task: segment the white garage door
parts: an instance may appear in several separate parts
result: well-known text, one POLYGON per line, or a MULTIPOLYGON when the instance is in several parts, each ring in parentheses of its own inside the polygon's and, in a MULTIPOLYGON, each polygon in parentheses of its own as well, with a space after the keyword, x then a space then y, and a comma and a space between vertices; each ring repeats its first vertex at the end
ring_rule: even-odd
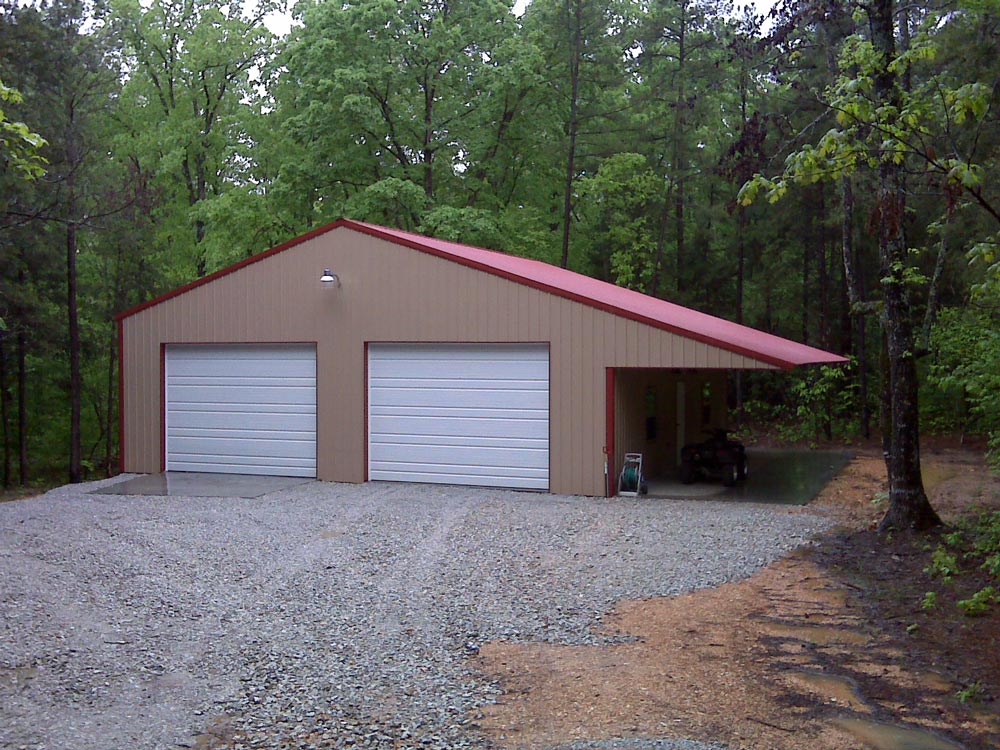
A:
POLYGON ((316 477, 316 355, 314 346, 286 345, 219 345, 187 346, 175 345, 166 347, 165 364, 166 392, 166 470, 316 477))
POLYGON ((549 359, 546 345, 370 345, 368 366, 369 452, 369 478, 375 480, 406 481, 533 489, 549 488, 549 359))

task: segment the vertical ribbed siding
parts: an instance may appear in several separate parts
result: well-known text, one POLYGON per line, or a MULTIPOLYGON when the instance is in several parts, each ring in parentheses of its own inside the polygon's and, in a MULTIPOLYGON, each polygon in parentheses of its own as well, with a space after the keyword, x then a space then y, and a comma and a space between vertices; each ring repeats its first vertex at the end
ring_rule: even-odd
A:
POLYGON ((162 427, 160 411, 160 343, 315 343, 317 348, 318 474, 321 479, 358 482, 365 478, 365 342, 549 343, 551 355, 550 431, 551 489, 555 492, 601 495, 604 491, 605 367, 771 369, 759 362, 443 259, 341 227, 123 319, 126 471, 158 472, 162 454, 162 427), (339 289, 324 288, 318 277, 327 266, 340 276, 339 289))

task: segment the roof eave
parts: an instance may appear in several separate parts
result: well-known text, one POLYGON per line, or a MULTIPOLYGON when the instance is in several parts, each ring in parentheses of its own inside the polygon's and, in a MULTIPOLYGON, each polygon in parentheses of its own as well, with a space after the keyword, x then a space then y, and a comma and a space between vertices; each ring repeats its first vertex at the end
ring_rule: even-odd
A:
POLYGON ((764 353, 659 320, 516 273, 444 251, 420 241, 419 236, 408 233, 405 237, 379 226, 341 218, 289 240, 268 250, 233 264, 119 313, 114 319, 119 322, 140 312, 246 267, 341 227, 349 228, 355 231, 448 260, 598 309, 677 335, 694 340, 785 370, 809 364, 841 364, 849 361, 841 356, 815 349, 817 358, 791 360, 764 353))

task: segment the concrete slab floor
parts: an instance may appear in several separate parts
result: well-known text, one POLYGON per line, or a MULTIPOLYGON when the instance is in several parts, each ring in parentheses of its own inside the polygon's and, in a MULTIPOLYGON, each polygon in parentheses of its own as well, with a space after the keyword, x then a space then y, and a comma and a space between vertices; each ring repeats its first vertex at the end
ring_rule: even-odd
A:
POLYGON ((797 505, 803 505, 811 501, 820 491, 848 462, 853 455, 848 451, 827 450, 750 448, 747 452, 749 475, 747 479, 733 487, 724 487, 719 479, 700 479, 693 484, 685 485, 675 478, 668 477, 649 479, 649 497, 676 499, 705 499, 797 505))
POLYGON ((231 497, 254 498, 276 491, 316 481, 310 478, 188 472, 164 472, 166 473, 144 475, 112 485, 104 486, 89 494, 106 494, 197 497, 231 497))

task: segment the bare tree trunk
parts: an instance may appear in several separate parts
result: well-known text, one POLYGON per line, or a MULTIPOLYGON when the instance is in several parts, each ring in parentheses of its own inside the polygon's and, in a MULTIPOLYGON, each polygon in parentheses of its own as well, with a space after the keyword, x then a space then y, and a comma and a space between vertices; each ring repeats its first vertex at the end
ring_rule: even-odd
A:
POLYGON ((105 415, 106 419, 105 432, 105 446, 104 455, 105 475, 109 477, 115 473, 113 468, 114 442, 113 438, 115 418, 117 411, 115 407, 117 400, 115 392, 115 378, 117 358, 117 336, 113 331, 109 339, 108 353, 107 383, 105 415))
POLYGON ((820 346, 827 349, 830 344, 829 326, 830 294, 829 277, 827 271, 827 245, 828 239, 826 222, 827 218, 826 191, 823 183, 819 183, 819 200, 820 214, 819 237, 816 250, 818 295, 819 306, 818 331, 820 346))
MULTIPOLYGON (((70 384, 70 417, 69 482, 74 483, 82 481, 81 439, 81 401, 82 389, 80 367, 80 342, 77 297, 77 279, 76 264, 77 242, 76 233, 78 228, 71 220, 67 227, 66 241, 67 261, 67 303, 69 346, 70 384)), ((71 212, 73 209, 73 199, 69 198, 71 212)), ((68 190, 73 191, 72 185, 68 190)))
POLYGON ((809 305, 811 298, 809 287, 810 249, 812 243, 807 243, 803 250, 801 298, 801 338, 803 343, 809 343, 809 305))
POLYGON ((842 259, 851 315, 856 322, 857 352, 859 371, 859 398, 861 402, 860 426, 863 437, 869 438, 871 433, 871 410, 869 396, 867 329, 868 304, 866 298, 863 268, 859 260, 857 247, 854 241, 854 195, 850 177, 844 176, 841 181, 842 217, 842 259))
MULTIPOLYGON (((940 524, 940 520, 928 501, 922 482, 919 447, 919 419, 915 346, 908 296, 904 276, 906 250, 903 234, 905 196, 902 186, 902 166, 889 159, 882 159, 879 166, 876 200, 880 262, 880 285, 883 291, 884 312, 883 321, 886 334, 890 392, 890 421, 889 454, 886 461, 890 488, 890 505, 879 529, 925 529, 940 524)), ((875 100, 878 105, 898 108, 900 104, 899 80, 889 64, 895 59, 894 0, 874 0, 867 7, 873 46, 881 58, 881 68, 874 81, 875 100)))
MULTIPOLYGON (((563 216, 563 231, 560 265, 563 269, 568 267, 570 232, 570 225, 572 217, 572 196, 575 177, 575 162, 578 125, 577 117, 581 56, 582 32, 582 11, 581 0, 575 0, 572 11, 574 20, 573 37, 570 62, 570 78, 571 88, 569 121, 567 130, 569 139, 564 195, 563 216)), ((567 17, 571 13, 570 0, 567 0, 567 17)))
POLYGON ((684 279, 686 248, 684 218, 685 220, 685 165, 686 159, 684 139, 686 123, 684 115, 687 105, 684 82, 686 74, 686 37, 687 3, 682 1, 682 6, 677 37, 678 45, 677 61, 678 65, 678 85, 676 98, 674 104, 675 114, 674 133, 673 168, 675 177, 674 212, 676 251, 676 274, 675 285, 677 292, 682 293, 687 288, 684 279))
MULTIPOLYGON (((28 482, 29 468, 27 438, 26 370, 26 343, 23 328, 19 328, 16 338, 17 380, 18 420, 18 438, 19 484, 24 487, 28 482)), ((23 282, 23 270, 19 275, 23 282)))
POLYGON ((5 490, 10 486, 11 476, 10 427, 9 420, 9 405, 10 397, 8 389, 7 364, 7 353, 4 340, 0 339, 0 426, 2 426, 3 454, 2 485, 5 490))

